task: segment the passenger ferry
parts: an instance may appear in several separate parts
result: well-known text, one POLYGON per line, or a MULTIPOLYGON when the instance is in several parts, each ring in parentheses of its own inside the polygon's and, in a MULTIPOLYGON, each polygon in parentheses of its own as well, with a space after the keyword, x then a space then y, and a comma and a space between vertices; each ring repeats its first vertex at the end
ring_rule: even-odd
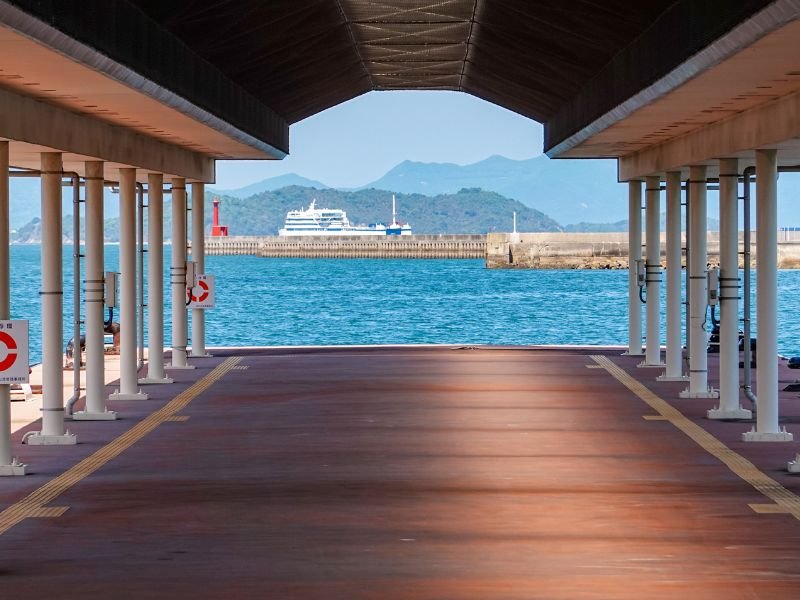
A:
POLYGON ((284 228, 279 230, 279 237, 316 236, 382 236, 399 235, 403 236, 412 235, 412 229, 408 223, 399 223, 396 218, 396 208, 394 194, 392 200, 392 222, 388 225, 381 223, 366 225, 354 225, 350 223, 345 211, 340 209, 316 208, 316 198, 310 204, 308 209, 292 210, 287 213, 284 228))

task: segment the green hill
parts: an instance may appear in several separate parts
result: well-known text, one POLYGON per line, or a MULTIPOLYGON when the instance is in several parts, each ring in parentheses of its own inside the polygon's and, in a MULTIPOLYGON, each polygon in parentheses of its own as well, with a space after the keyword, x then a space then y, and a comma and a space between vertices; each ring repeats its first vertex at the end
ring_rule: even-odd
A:
MULTIPOLYGON (((416 234, 465 234, 512 230, 512 212, 517 211, 517 224, 520 231, 561 231, 562 227, 547 215, 493 192, 470 188, 454 194, 443 194, 433 197, 416 194, 396 194, 398 220, 410 223, 416 234)), ((291 186, 273 191, 267 191, 245 198, 221 196, 221 222, 229 227, 230 235, 277 235, 289 210, 304 208, 315 198, 320 208, 338 208, 346 211, 351 223, 387 223, 391 221, 391 192, 373 189, 350 191, 291 186)), ((16 232, 13 239, 18 243, 36 243, 40 241, 41 227, 39 219, 35 218, 16 232)), ((106 241, 115 242, 119 240, 119 218, 106 220, 106 241)), ((166 200, 164 208, 164 236, 167 241, 171 235, 171 203, 166 200)), ((205 200, 206 231, 210 230, 212 218, 212 193, 207 193, 205 200)), ((72 239, 71 217, 64 216, 64 240, 72 239)))
MULTIPOLYGON (((470 188, 454 194, 443 194, 432 197, 419 194, 396 194, 398 220, 410 223, 415 234, 487 233, 493 231, 511 231, 513 210, 517 212, 518 229, 522 231, 561 231, 561 226, 545 214, 493 192, 470 188)), ((347 191, 291 186, 273 191, 268 191, 246 198, 221 197, 221 222, 229 226, 231 235, 277 235, 289 210, 304 208, 315 198, 320 208, 338 208, 346 211, 351 223, 387 223, 391 221, 391 192, 373 189, 347 191)), ((206 200, 206 221, 211 224, 210 193, 206 200)))

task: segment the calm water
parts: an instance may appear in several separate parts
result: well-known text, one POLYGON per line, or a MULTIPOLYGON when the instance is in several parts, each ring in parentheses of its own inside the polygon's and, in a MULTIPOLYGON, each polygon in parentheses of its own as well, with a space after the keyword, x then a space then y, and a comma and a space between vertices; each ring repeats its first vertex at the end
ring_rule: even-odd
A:
MULTIPOLYGON (((267 259, 237 256, 208 256, 206 270, 217 277, 217 308, 207 312, 207 345, 287 345, 437 343, 476 344, 626 344, 627 331, 627 271, 535 271, 485 270, 481 260, 371 260, 267 259)), ((14 318, 31 320, 31 362, 39 361, 40 312, 38 292, 40 284, 39 246, 12 246, 12 311, 14 318)), ((800 329, 795 324, 800 312, 800 271, 779 272, 780 344, 781 354, 800 355, 800 329)), ((106 270, 117 270, 118 246, 106 246, 106 270)), ((71 335, 71 294, 65 294, 65 342, 71 335)), ((65 285, 71 286, 71 246, 65 249, 65 285)), ((170 316, 167 266, 165 270, 166 315, 170 316)), ((169 344, 169 322, 165 338, 169 344)), ((170 260, 168 247, 164 263, 170 260)))

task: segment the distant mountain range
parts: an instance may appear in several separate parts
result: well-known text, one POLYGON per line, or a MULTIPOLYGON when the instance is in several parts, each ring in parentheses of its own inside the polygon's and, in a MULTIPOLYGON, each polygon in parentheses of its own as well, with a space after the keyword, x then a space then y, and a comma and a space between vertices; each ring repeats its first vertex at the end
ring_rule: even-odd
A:
MULTIPOLYGON (((401 213, 418 233, 475 233, 511 230, 511 211, 518 211, 520 231, 627 231, 627 186, 616 182, 616 165, 614 161, 592 160, 550 160, 545 155, 523 161, 494 156, 470 165, 461 166, 448 163, 402 162, 376 181, 356 190, 337 190, 315 180, 292 174, 267 179, 235 190, 217 191, 209 188, 207 201, 213 194, 223 197, 223 218, 234 234, 268 235, 277 233, 288 210, 299 208, 315 197, 328 207, 345 209, 353 222, 380 222, 389 220, 390 195, 397 192, 401 213)), ((11 226, 18 230, 40 216, 40 187, 38 178, 18 178, 11 181, 11 226)), ((779 180, 779 226, 800 226, 800 174, 782 174, 779 180)), ((118 196, 106 189, 105 215, 117 230, 118 196)), ((709 229, 717 228, 718 203, 715 192, 709 192, 709 229)), ((63 214, 72 214, 71 188, 64 187, 63 214)), ((36 241, 36 223, 17 236, 21 240, 36 241)), ((108 233, 110 240, 117 233, 108 233)))
MULTIPOLYGON (((379 179, 357 189, 389 190, 393 192, 431 196, 455 193, 464 188, 476 188, 497 193, 520 202, 544 213, 561 223, 616 221, 627 217, 627 187, 616 182, 616 162, 609 160, 554 161, 543 155, 532 159, 514 160, 499 156, 493 156, 474 164, 462 166, 450 163, 428 163, 405 161, 396 166, 379 179)), ((292 174, 267 179, 239 189, 217 191, 221 195, 242 198, 265 191, 272 191, 290 185, 328 189, 324 183, 292 174)))
MULTIPOLYGON (((512 226, 512 214, 516 210, 518 227, 526 231, 561 231, 561 226, 557 222, 540 212, 498 194, 469 187, 454 194, 442 194, 432 197, 416 194, 397 194, 398 220, 410 223, 416 234, 461 233, 485 233, 493 231, 509 231, 512 226)), ((319 206, 344 209, 352 223, 387 223, 391 221, 391 192, 374 190, 344 191, 291 186, 273 191, 267 191, 244 198, 221 196, 221 222, 229 226, 232 235, 277 235, 289 210, 304 208, 315 198, 319 206)), ((41 239, 41 221, 36 217, 17 231, 13 238, 16 243, 38 243, 41 239)), ((119 241, 119 218, 106 219, 106 241, 119 241)), ((166 200, 164 210, 164 239, 171 239, 171 203, 166 200)), ((207 193, 206 198, 206 229, 210 228, 212 211, 211 202, 215 194, 207 193)), ((63 228, 65 241, 70 241, 72 236, 71 220, 65 217, 63 228)))
POLYGON ((268 191, 272 191, 287 187, 293 186, 306 187, 320 189, 326 189, 329 187, 323 183, 291 173, 266 179, 244 187, 231 190, 220 190, 210 189, 210 193, 236 198, 245 198, 268 191))
POLYGON ((365 187, 431 195, 453 192, 464 187, 474 187, 496 192, 506 197, 517 200, 546 214, 560 223, 595 222, 615 221, 627 217, 627 187, 616 182, 616 161, 592 160, 570 161, 552 160, 544 155, 527 160, 514 160, 499 156, 493 156, 474 164, 462 166, 448 163, 423 163, 408 161, 399 164, 378 180, 365 187))
MULTIPOLYGON (((458 165, 450 163, 427 163, 404 161, 393 168, 382 177, 358 189, 372 188, 396 192, 422 194, 430 196, 455 193, 462 188, 477 188, 494 192, 515 200, 546 214, 567 228, 584 231, 606 231, 619 230, 620 223, 627 219, 627 186, 617 182, 616 162, 612 160, 552 160, 544 155, 530 159, 515 160, 496 155, 470 165, 458 165)), ((786 174, 779 176, 779 226, 800 226, 800 174, 786 174)), ((320 189, 329 188, 324 183, 295 175, 282 175, 236 190, 226 191, 225 196, 245 197, 259 191, 280 189, 289 183, 320 189)), ((710 219, 716 219, 718 212, 717 194, 711 191, 708 196, 708 208, 710 219)))
MULTIPOLYGON (((411 224, 414 233, 423 234, 450 233, 486 233, 492 231, 509 231, 512 226, 512 213, 517 211, 518 229, 528 231, 558 231, 562 228, 557 222, 541 212, 495 193, 473 188, 465 188, 453 194, 442 194, 432 197, 419 194, 396 194, 398 219, 411 224)), ((306 208, 313 198, 319 207, 344 209, 352 223, 387 223, 391 221, 391 191, 369 189, 348 191, 291 186, 277 190, 264 192, 245 198, 222 197, 221 220, 228 225, 233 235, 276 235, 284 223, 287 211, 294 209, 306 208)))

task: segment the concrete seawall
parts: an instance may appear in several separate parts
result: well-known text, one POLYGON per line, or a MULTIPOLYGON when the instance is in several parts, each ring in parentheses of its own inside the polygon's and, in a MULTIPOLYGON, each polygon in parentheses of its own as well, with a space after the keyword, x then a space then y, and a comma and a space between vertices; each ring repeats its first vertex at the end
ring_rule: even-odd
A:
POLYGON ((486 235, 414 235, 398 237, 322 237, 285 238, 279 237, 209 237, 206 242, 206 253, 210 255, 250 255, 275 258, 365 258, 384 259, 389 258, 446 259, 483 259, 486 255, 486 235))
MULTIPOLYGON (((400 237, 322 237, 290 238, 253 236, 209 237, 206 241, 206 254, 211 255, 245 255, 280 258, 346 258, 485 259, 487 268, 554 269, 628 269, 628 245, 626 233, 521 233, 516 235, 508 233, 491 233, 487 235, 419 235, 400 237)), ((778 244, 779 268, 800 268, 800 240, 781 240, 778 244)), ((708 236, 709 263, 714 265, 719 263, 719 234, 711 231, 708 236)), ((662 265, 665 261, 665 239, 662 233, 662 265)), ((752 255, 755 264, 756 257, 755 243, 753 234, 752 255)), ((740 239, 740 253, 744 247, 740 239)))
MULTIPOLYGON (((486 262, 487 268, 557 269, 628 269, 628 233, 489 233, 487 237, 486 262)), ((778 268, 800 268, 800 241, 783 240, 778 243, 778 268)), ((719 232, 709 232, 708 237, 709 264, 719 265, 719 232)), ((665 264, 665 234, 661 235, 662 265, 665 264)), ((756 260, 755 237, 753 233, 751 248, 754 265, 756 260)), ((740 236, 740 253, 743 252, 743 242, 740 236)))

